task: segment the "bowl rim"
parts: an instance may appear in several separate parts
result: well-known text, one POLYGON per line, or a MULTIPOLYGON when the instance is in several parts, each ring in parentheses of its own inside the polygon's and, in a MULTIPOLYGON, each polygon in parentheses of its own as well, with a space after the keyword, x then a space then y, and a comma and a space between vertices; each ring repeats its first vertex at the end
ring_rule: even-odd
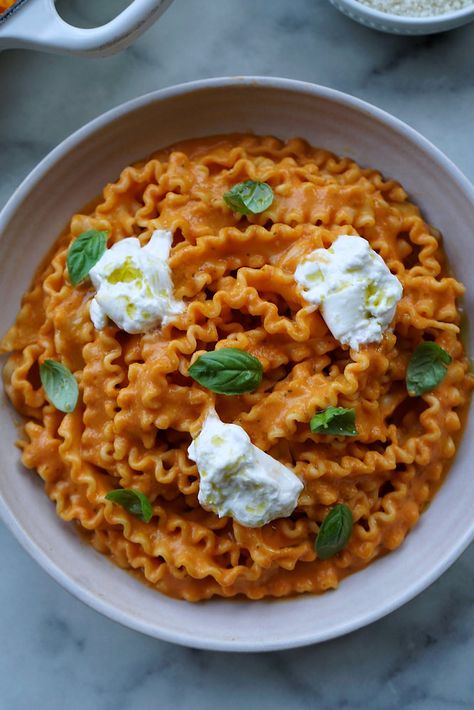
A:
POLYGON ((337 0, 337 3, 346 7, 366 17, 376 21, 381 21, 391 24, 396 24, 401 27, 408 28, 420 28, 429 24, 431 28, 458 20, 465 20, 474 19, 474 2, 466 7, 434 15, 421 16, 399 15, 378 10, 367 5, 360 0, 337 0))
MULTIPOLYGON (((375 622, 408 602, 437 580, 462 553, 474 538, 474 519, 461 537, 455 540, 449 552, 439 558, 429 571, 408 585, 404 593, 375 609, 371 609, 348 622, 344 622, 323 633, 311 630, 292 638, 248 643, 240 641, 213 639, 211 634, 205 638, 196 638, 192 633, 161 630, 120 609, 69 577, 26 532, 12 510, 0 494, 0 517, 21 545, 40 566, 68 592, 96 611, 128 628, 159 639, 185 646, 207 650, 238 652, 259 652, 297 648, 339 637, 375 622)), ((443 166, 461 190, 465 192, 474 206, 474 186, 455 164, 439 149, 409 125, 380 108, 353 96, 324 86, 286 78, 258 76, 237 76, 212 78, 182 83, 151 92, 121 104, 93 119, 74 132, 46 155, 16 189, 0 213, 0 237, 9 221, 31 191, 63 156, 97 131, 127 114, 154 102, 210 89, 225 89, 249 86, 282 90, 293 93, 301 93, 332 101, 371 117, 420 147, 443 166)))

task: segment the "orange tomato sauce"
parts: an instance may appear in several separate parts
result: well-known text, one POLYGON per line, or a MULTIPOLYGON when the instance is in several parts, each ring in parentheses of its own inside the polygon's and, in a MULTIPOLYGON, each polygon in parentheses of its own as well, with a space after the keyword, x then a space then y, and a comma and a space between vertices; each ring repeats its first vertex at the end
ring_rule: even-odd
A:
POLYGON ((23 465, 38 472, 59 516, 76 523, 96 549, 164 594, 195 601, 217 596, 278 597, 337 588, 341 579, 400 545, 434 494, 455 454, 472 382, 459 332, 462 285, 449 273, 438 232, 429 226, 396 181, 297 139, 284 143, 272 137, 235 135, 184 142, 125 169, 93 205, 73 217, 26 293, 16 322, 3 339, 1 351, 10 353, 4 372, 5 386, 13 405, 26 419, 21 445, 23 465), (89 228, 109 231, 109 245, 134 235, 145 245, 156 228, 170 229, 174 236, 170 262, 176 298, 187 302, 186 311, 166 326, 141 335, 128 335, 112 324, 98 332, 89 318, 90 281, 73 288, 66 276, 66 254, 71 241, 89 228), (334 340, 319 312, 309 312, 292 276, 300 259, 316 248, 329 247, 340 234, 357 234, 366 238, 400 280, 404 290, 393 325, 380 343, 351 350, 334 340), (220 518, 198 505, 199 473, 186 451, 211 405, 223 420, 241 425, 256 445, 292 469, 305 483, 295 513, 256 529, 245 528, 230 518, 220 518), (236 396, 216 395, 193 381, 186 373, 195 354, 223 346, 240 347, 260 359, 265 372, 258 391, 236 396), (405 383, 406 366, 417 344, 433 339, 453 357, 445 379, 435 390, 416 398, 408 396, 405 383), (38 380, 38 364, 49 358, 60 360, 76 375, 80 388, 79 404, 71 414, 60 413, 48 402, 38 380), (317 560, 314 544, 321 522, 337 502, 351 507, 355 525, 347 547, 329 560, 317 560), (249 179, 265 181, 273 188, 274 202, 264 213, 246 216, 231 212, 222 195, 236 183, 249 179), (314 413, 331 405, 356 409, 357 437, 332 437, 310 432, 309 422, 314 413), (153 518, 148 525, 103 497, 117 487, 141 489, 153 503, 153 518))
POLYGON ((12 6, 16 1, 17 0, 0 0, 0 14, 2 13, 12 6))

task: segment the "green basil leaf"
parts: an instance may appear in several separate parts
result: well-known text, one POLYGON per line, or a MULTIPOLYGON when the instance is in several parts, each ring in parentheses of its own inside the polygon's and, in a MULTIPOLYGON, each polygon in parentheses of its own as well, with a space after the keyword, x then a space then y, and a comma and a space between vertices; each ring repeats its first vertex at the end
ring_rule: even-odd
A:
POLYGON ((73 411, 77 403, 79 391, 77 382, 70 370, 59 362, 48 359, 39 367, 40 375, 40 379, 48 399, 58 410, 68 413, 73 411))
POLYGON ((69 279, 72 284, 76 285, 83 281, 88 275, 90 270, 98 261, 106 250, 106 245, 108 232, 93 230, 89 230, 79 235, 72 243, 68 250, 67 259, 67 264, 69 279))
POLYGON ((355 425, 355 410, 332 406, 314 415, 311 419, 310 424, 310 428, 313 433, 318 433, 337 436, 356 436, 358 432, 355 425))
POLYGON ((234 211, 244 214, 256 214, 265 211, 272 203, 274 198, 272 189, 267 183, 251 180, 247 180, 233 186, 229 191, 224 194, 224 200, 229 207, 234 211))
POLYGON ((415 350, 409 362, 406 374, 406 383, 408 392, 410 396, 418 396, 437 387, 445 377, 447 370, 447 366, 451 363, 452 358, 445 350, 435 343, 430 341, 427 341, 420 344, 415 350))
POLYGON ((244 351, 234 348, 223 348, 202 355, 191 365, 188 371, 189 375, 200 384, 210 390, 220 394, 235 395, 256 390, 262 379, 263 368, 261 362, 255 357, 244 351))
POLYGON ((146 523, 150 522, 153 512, 151 503, 146 495, 139 490, 131 489, 123 489, 122 488, 113 490, 106 494, 105 498, 117 504, 118 504, 126 510, 146 523))
POLYGON ((352 513, 349 507, 344 504, 337 504, 328 514, 322 523, 316 540, 315 547, 316 552, 319 559, 324 560, 328 559, 342 550, 347 544, 351 536, 353 525, 352 513))

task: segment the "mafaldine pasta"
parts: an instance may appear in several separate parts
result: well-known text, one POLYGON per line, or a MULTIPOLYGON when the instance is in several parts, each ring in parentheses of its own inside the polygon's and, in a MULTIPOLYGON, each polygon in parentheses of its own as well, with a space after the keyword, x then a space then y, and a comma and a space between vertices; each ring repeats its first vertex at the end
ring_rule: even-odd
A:
POLYGON ((154 154, 150 159, 126 168, 90 208, 74 215, 26 292, 17 320, 2 341, 2 351, 10 353, 4 371, 5 387, 14 406, 26 419, 21 444, 23 465, 38 472, 60 518, 75 523, 94 548, 162 593, 194 602, 215 596, 278 597, 337 588, 341 579, 401 544, 435 494, 457 449, 472 382, 460 335, 462 285, 450 274, 438 232, 426 223, 399 183, 371 169, 294 139, 284 143, 272 137, 233 135, 185 142, 154 154), (65 265, 71 241, 90 229, 105 232, 108 248, 126 238, 137 237, 143 247, 157 229, 172 233, 169 266, 176 300, 185 306, 173 318, 144 333, 129 334, 110 321, 98 330, 90 319, 90 305, 95 291, 89 278, 73 286, 65 265), (304 484, 293 513, 257 527, 246 527, 228 515, 221 517, 198 503, 200 472, 187 451, 209 412, 214 410, 222 422, 239 424, 254 445, 287 467, 304 484), (362 236, 404 287, 393 320, 380 341, 352 349, 332 336, 318 307, 309 305, 294 275, 299 264, 316 249, 328 249, 342 235, 362 236), (203 353, 233 347, 259 360, 264 374, 254 390, 235 394, 218 394, 189 375, 189 368, 203 353), (49 359, 64 364, 79 384, 79 398, 73 411, 62 412, 48 399, 39 377, 39 366, 49 359), (419 394, 407 391, 407 367, 418 345, 433 342, 445 356, 440 383, 419 394), (322 555, 315 544, 324 519, 339 504, 352 515, 353 526, 345 547, 330 556, 322 555), (235 185, 248 180, 266 182, 273 194, 273 202, 259 214, 235 212, 222 197, 235 185), (350 436, 311 430, 311 418, 331 407, 355 411, 355 430, 350 436), (142 492, 151 504, 151 520, 105 497, 110 491, 124 488, 142 492))

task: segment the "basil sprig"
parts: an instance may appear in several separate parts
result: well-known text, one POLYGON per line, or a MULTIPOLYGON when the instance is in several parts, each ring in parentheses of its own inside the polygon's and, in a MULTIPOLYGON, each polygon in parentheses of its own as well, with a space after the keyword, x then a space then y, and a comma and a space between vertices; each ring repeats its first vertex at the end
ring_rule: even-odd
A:
POLYGON ((317 433, 338 436, 357 436, 357 430, 355 424, 355 410, 331 406, 314 415, 310 421, 310 428, 313 433, 317 433))
POLYGON ((146 495, 141 491, 133 489, 125 489, 121 488, 113 490, 106 494, 105 498, 119 505, 132 514, 146 523, 150 522, 153 512, 151 503, 146 495))
POLYGON ((202 354, 190 367, 188 373, 197 382, 208 389, 219 394, 236 395, 256 390, 262 379, 263 368, 259 359, 244 351, 234 348, 223 348, 202 354))
POLYGON ((79 235, 72 243, 68 251, 67 258, 67 264, 69 279, 72 285, 76 285, 83 281, 88 275, 90 270, 98 261, 106 250, 108 232, 93 230, 89 230, 79 235))
POLYGON ((229 191, 224 194, 224 200, 229 207, 234 211, 243 214, 256 214, 265 211, 272 203, 274 198, 272 189, 267 183, 251 180, 247 180, 233 186, 229 191))
POLYGON ((344 504, 337 504, 327 515, 321 525, 318 535, 316 539, 315 548, 318 558, 322 560, 329 559, 342 550, 347 544, 351 536, 353 525, 352 513, 349 507, 344 504))
POLYGON ((73 412, 77 403, 79 391, 77 382, 70 370, 58 361, 47 359, 39 368, 41 382, 45 391, 48 400, 59 410, 66 413, 73 412))
POLYGON ((408 392, 410 396, 418 396, 437 387, 445 377, 447 371, 447 367, 452 361, 452 357, 442 348, 434 342, 427 341, 420 344, 415 350, 409 362, 406 374, 406 383, 408 392))

